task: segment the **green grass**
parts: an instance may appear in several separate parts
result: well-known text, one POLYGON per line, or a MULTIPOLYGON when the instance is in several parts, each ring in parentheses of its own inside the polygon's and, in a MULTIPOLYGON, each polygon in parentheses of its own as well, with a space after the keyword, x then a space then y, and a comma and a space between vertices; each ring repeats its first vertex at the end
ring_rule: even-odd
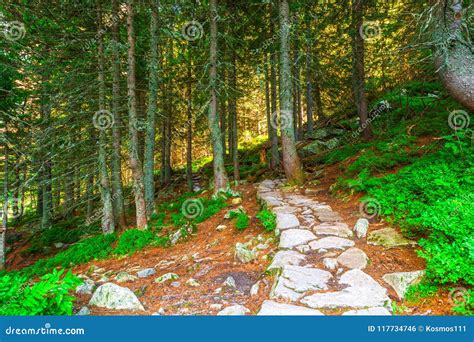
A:
POLYGON ((122 234, 118 239, 116 247, 113 251, 114 254, 119 255, 131 255, 137 251, 149 246, 156 246, 163 247, 167 246, 169 240, 168 238, 160 237, 157 234, 150 230, 129 229, 122 234))
POLYGON ((263 226, 265 230, 266 231, 270 232, 275 230, 276 226, 276 216, 272 211, 268 210, 263 210, 259 212, 258 212, 256 216, 257 218, 263 226))

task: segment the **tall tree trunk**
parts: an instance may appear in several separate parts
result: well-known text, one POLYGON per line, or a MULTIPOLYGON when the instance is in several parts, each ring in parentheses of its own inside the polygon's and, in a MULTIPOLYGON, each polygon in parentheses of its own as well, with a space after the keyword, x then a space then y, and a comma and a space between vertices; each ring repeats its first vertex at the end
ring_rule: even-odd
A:
POLYGON ((145 143, 144 168, 144 181, 146 206, 148 218, 155 212, 155 201, 154 168, 155 132, 156 122, 155 117, 157 109, 158 91, 158 66, 159 62, 158 49, 158 21, 159 1, 156 0, 152 2, 150 29, 150 42, 149 81, 149 95, 148 102, 147 121, 145 143))
POLYGON ((290 184, 302 184, 304 181, 304 175, 299 157, 297 154, 295 143, 293 115, 292 112, 292 89, 291 70, 289 54, 290 45, 289 42, 289 30, 290 26, 289 17, 289 6, 287 0, 280 0, 279 6, 280 16, 280 106, 280 114, 282 143, 283 163, 285 173, 290 184))
POLYGON ((301 73, 300 58, 298 30, 296 28, 295 32, 294 47, 294 67, 295 75, 294 79, 295 87, 295 105, 296 113, 295 117, 297 121, 296 128, 296 140, 301 140, 303 137, 303 128, 301 108, 301 73))
POLYGON ((127 77, 128 99, 129 123, 129 159, 133 180, 133 190, 135 199, 136 211, 136 222, 138 229, 146 228, 147 222, 146 206, 144 197, 143 174, 142 167, 138 152, 137 110, 136 87, 135 62, 135 45, 134 22, 134 0, 127 0, 127 14, 128 52, 128 68, 127 77))
MULTIPOLYGON (((267 130, 268 140, 271 144, 272 134, 272 125, 271 116, 270 97, 269 74, 269 65, 268 56, 265 52, 263 66, 264 67, 265 85, 265 108, 266 112, 267 130)), ((274 162, 271 156, 270 161, 270 166, 273 170, 274 166, 274 162)))
POLYGON ((112 133, 113 147, 111 156, 113 201, 114 207, 115 223, 120 230, 126 228, 126 221, 124 205, 124 200, 122 178, 121 147, 121 129, 122 123, 120 105, 120 61, 119 38, 119 27, 118 0, 112 0, 112 41, 112 52, 113 56, 112 67, 112 110, 114 121, 112 128, 112 133))
POLYGON ((192 108, 192 72, 191 55, 192 54, 188 53, 190 60, 188 65, 187 86, 186 97, 187 95, 187 136, 186 159, 186 171, 187 183, 189 191, 193 191, 192 165, 192 139, 193 135, 192 130, 193 125, 192 108))
MULTIPOLYGON (((280 163, 278 147, 278 139, 277 128, 275 125, 276 121, 277 109, 277 75, 276 71, 277 59, 277 52, 273 50, 270 54, 270 76, 271 104, 272 122, 273 124, 271 128, 272 132, 271 139, 271 144, 272 166, 277 167, 280 163)), ((270 20, 270 32, 272 38, 275 30, 273 22, 270 20)))
POLYGON ((52 129, 51 125, 50 110, 50 104, 45 103, 48 99, 48 89, 47 85, 48 79, 44 74, 42 80, 41 109, 43 132, 43 146, 45 150, 42 168, 43 166, 42 193, 42 216, 41 225, 42 229, 50 228, 52 224, 52 184, 51 153, 51 143, 49 140, 52 129))
POLYGON ((231 96, 229 104, 230 123, 230 131, 232 131, 232 135, 231 146, 229 147, 232 151, 232 155, 233 171, 234 182, 239 182, 240 180, 239 162, 238 147, 238 137, 237 114, 237 68, 236 53, 233 49, 231 57, 231 74, 230 78, 231 96))
POLYGON ((8 192, 8 179, 9 167, 8 169, 9 154, 7 134, 7 123, 5 117, 3 129, 4 133, 3 145, 4 159, 4 168, 3 191, 3 199, 2 218, 2 224, 0 232, 0 270, 4 270, 6 267, 6 234, 8 223, 8 203, 9 199, 8 192))
POLYGON ((360 129, 362 130, 364 139, 369 139, 371 136, 371 127, 368 121, 368 106, 365 92, 364 49, 364 40, 359 30, 363 24, 364 0, 352 0, 352 29, 353 33, 352 40, 352 48, 353 52, 352 63, 352 69, 353 89, 355 101, 360 122, 360 129))
MULTIPOLYGON (((100 178, 100 188, 102 204, 102 221, 101 219, 102 230, 104 234, 109 234, 115 232, 115 227, 110 182, 106 162, 106 136, 105 131, 101 128, 99 135, 99 149, 98 162, 100 178)), ((105 86, 104 63, 104 51, 102 35, 102 16, 100 2, 98 8, 98 59, 99 77, 98 75, 99 83, 99 113, 105 113, 105 86)))
MULTIPOLYGON (((227 153, 226 143, 227 129, 227 106, 225 97, 224 95, 220 101, 219 100, 220 108, 219 118, 220 120, 220 125, 222 140, 222 144, 224 156, 224 158, 227 153)), ((222 67, 222 75, 223 85, 227 85, 226 69, 222 67)))
POLYGON ((217 112, 218 108, 217 95, 217 44, 217 21, 218 17, 217 6, 217 0, 210 0, 210 20, 211 24, 210 51, 210 69, 209 73, 210 81, 210 91, 211 101, 208 116, 213 152, 214 189, 215 194, 221 190, 225 191, 229 186, 227 175, 224 164, 224 155, 221 132, 219 125, 219 117, 217 112))
POLYGON ((437 4, 437 10, 436 25, 434 29, 434 40, 439 43, 435 52, 435 65, 443 85, 454 99, 471 111, 474 111, 474 51, 468 40, 463 37, 462 26, 463 20, 472 21, 472 17, 468 18, 463 16, 463 0, 443 0, 437 4), (438 47, 448 45, 450 49, 443 49, 438 47))

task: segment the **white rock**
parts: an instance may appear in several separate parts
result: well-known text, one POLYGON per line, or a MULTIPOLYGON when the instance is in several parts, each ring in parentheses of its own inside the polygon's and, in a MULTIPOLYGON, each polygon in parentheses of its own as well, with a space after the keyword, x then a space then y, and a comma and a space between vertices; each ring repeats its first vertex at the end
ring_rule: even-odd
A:
POLYGON ((313 231, 318 235, 330 235, 337 236, 343 238, 351 238, 353 235, 353 233, 345 223, 338 222, 334 222, 330 223, 326 222, 321 224, 314 227, 313 226, 313 231))
POLYGON ((85 279, 83 283, 78 286, 77 285, 76 292, 78 294, 91 294, 95 287, 95 282, 90 279, 85 279))
POLYGON ((219 232, 223 231, 228 227, 225 225, 219 225, 216 227, 216 231, 220 231, 219 232))
POLYGON ((323 249, 327 251, 327 250, 332 249, 345 249, 345 248, 354 246, 354 241, 343 238, 331 236, 330 237, 326 237, 316 241, 309 243, 309 245, 312 250, 318 250, 323 249))
POLYGON ((391 302, 387 294, 386 289, 381 286, 371 277, 359 269, 356 269, 345 272, 341 277, 339 281, 340 284, 349 286, 340 291, 335 292, 317 293, 303 298, 301 302, 313 308, 354 308, 381 307, 389 307, 391 302))
POLYGON ((235 258, 241 262, 244 263, 248 263, 256 259, 258 255, 256 250, 251 250, 247 248, 244 244, 237 242, 235 246, 235 258))
POLYGON ((117 285, 112 283, 106 283, 97 288, 92 297, 89 303, 91 305, 113 309, 140 310, 144 310, 144 308, 134 293, 130 289, 123 287, 117 285))
POLYGON ((230 277, 227 277, 223 284, 224 286, 232 288, 236 288, 236 284, 235 280, 232 276, 228 276, 230 277))
POLYGON ((355 247, 352 247, 343 252, 337 259, 338 263, 348 268, 353 269, 363 269, 367 266, 368 258, 366 254, 361 250, 355 247))
POLYGON ((292 229, 298 229, 300 224, 298 218, 293 214, 285 213, 281 213, 277 212, 276 215, 276 225, 277 229, 281 230, 292 229))
POLYGON ((149 276, 154 275, 156 272, 154 268, 145 268, 147 269, 143 269, 137 272, 137 276, 140 278, 145 278, 149 276))
POLYGON ((255 296, 258 295, 260 285, 260 281, 258 281, 253 285, 252 286, 250 290, 250 294, 251 296, 255 296))
POLYGON ((244 306, 236 304, 238 305, 234 305, 227 307, 216 314, 219 315, 225 315, 229 316, 230 315, 232 316, 245 315, 251 311, 244 306))
POLYGON ((76 315, 79 316, 85 316, 90 315, 90 309, 86 306, 82 306, 80 310, 78 311, 76 315))
POLYGON ((385 282, 392 286, 395 291, 400 299, 403 299, 409 286, 417 282, 424 276, 425 272, 423 269, 419 271, 409 272, 398 272, 394 273, 386 274, 382 277, 385 282))
POLYGON ((354 230, 358 238, 362 238, 366 236, 367 234, 368 229, 369 225, 369 221, 365 218, 359 218, 356 223, 354 227, 354 230))
POLYGON ((268 270, 281 268, 286 265, 299 265, 304 262, 305 258, 306 257, 302 254, 296 251, 290 250, 281 250, 276 253, 271 264, 268 268, 268 270))
POLYGON ((331 273, 324 270, 313 268, 287 265, 283 269, 281 275, 275 280, 275 284, 271 292, 270 297, 271 299, 280 298, 288 299, 294 301, 302 297, 306 291, 315 290, 327 290, 328 288, 327 284, 332 277, 331 273))
POLYGON ((301 306, 286 304, 278 303, 274 301, 269 300, 265 300, 262 305, 260 310, 257 315, 263 316, 267 315, 268 316, 277 316, 281 315, 288 316, 319 316, 324 315, 320 311, 301 306))
POLYGON ((284 230, 281 234, 279 248, 284 249, 291 249, 299 245, 307 244, 307 243, 316 239, 316 236, 311 232, 307 230, 297 229, 290 229, 284 230))
POLYGON ((124 282, 133 281, 137 279, 137 277, 130 274, 126 272, 120 272, 115 276, 115 280, 120 283, 124 282))
POLYGON ((343 313, 342 315, 345 316, 391 316, 391 314, 386 308, 382 307, 371 307, 371 308, 355 310, 351 310, 343 313))
POLYGON ((333 258, 325 258, 324 257, 323 262, 324 267, 330 270, 335 270, 337 268, 338 264, 337 259, 333 258))

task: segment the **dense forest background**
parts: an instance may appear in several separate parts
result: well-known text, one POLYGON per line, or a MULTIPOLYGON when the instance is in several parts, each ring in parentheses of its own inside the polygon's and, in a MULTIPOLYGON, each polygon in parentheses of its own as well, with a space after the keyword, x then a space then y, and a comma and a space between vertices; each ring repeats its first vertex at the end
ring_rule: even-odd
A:
POLYGON ((161 233, 167 224, 190 233, 189 217, 178 212, 170 219, 171 205, 211 189, 200 214, 210 217, 221 209, 220 198, 239 197, 238 185, 284 175, 291 186, 308 186, 330 165, 342 162, 330 190, 341 201, 361 193, 376 201, 369 204, 368 213, 400 226, 407 237, 421 239, 421 255, 427 262, 426 280, 412 293, 427 295, 442 287, 447 291, 460 288, 465 299, 458 312, 471 314, 474 256, 474 225, 473 136, 470 124, 473 108, 472 4, 466 1, 338 0, 246 0, 209 0, 203 1, 155 0, 7 1, 0 3, 0 75, 2 227, 0 250, 2 314, 72 313, 71 300, 56 301, 57 296, 68 298, 68 289, 78 285, 76 277, 58 271, 115 253, 126 254, 149 245, 165 247, 174 236, 161 233), (13 265, 19 253, 31 262, 13 265), (30 298, 38 290, 41 304, 30 298), (72 245, 63 251, 57 244, 72 245))

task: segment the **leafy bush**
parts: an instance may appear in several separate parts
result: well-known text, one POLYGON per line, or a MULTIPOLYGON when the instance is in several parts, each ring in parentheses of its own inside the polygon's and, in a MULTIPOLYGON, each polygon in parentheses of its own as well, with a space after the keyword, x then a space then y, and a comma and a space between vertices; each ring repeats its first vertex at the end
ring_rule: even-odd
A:
POLYGON ((474 150, 470 141, 471 131, 466 132, 446 137, 444 146, 435 153, 425 155, 410 165, 403 168, 396 174, 390 174, 380 178, 376 178, 363 174, 363 180, 354 185, 379 201, 382 209, 381 214, 388 216, 388 220, 398 223, 407 235, 425 237, 419 241, 424 250, 418 253, 427 260, 427 278, 441 284, 453 283, 461 281, 474 285, 474 237, 474 150))
POLYGON ((250 220, 249 216, 244 213, 240 211, 231 211, 230 214, 230 219, 236 219, 235 225, 236 225, 237 230, 242 231, 249 227, 250 220))
POLYGON ((166 246, 168 240, 165 238, 157 236, 153 231, 147 230, 131 229, 126 231, 120 236, 118 240, 117 245, 113 252, 118 255, 131 255, 137 251, 151 245, 158 246, 166 246))
POLYGON ((474 290, 470 289, 472 290, 467 290, 464 294, 462 299, 461 299, 457 302, 455 302, 456 306, 452 310, 455 311, 464 315, 468 315, 470 316, 474 315, 474 290))
POLYGON ((34 283, 28 282, 26 277, 17 273, 7 274, 0 277, 0 315, 72 315, 74 297, 68 294, 74 290, 82 281, 69 272, 63 277, 64 270, 54 270, 53 272, 42 276, 38 282, 34 283))
POLYGON ((276 216, 272 211, 268 210, 263 210, 259 212, 258 212, 256 216, 260 221, 266 231, 274 231, 276 227, 276 216))

